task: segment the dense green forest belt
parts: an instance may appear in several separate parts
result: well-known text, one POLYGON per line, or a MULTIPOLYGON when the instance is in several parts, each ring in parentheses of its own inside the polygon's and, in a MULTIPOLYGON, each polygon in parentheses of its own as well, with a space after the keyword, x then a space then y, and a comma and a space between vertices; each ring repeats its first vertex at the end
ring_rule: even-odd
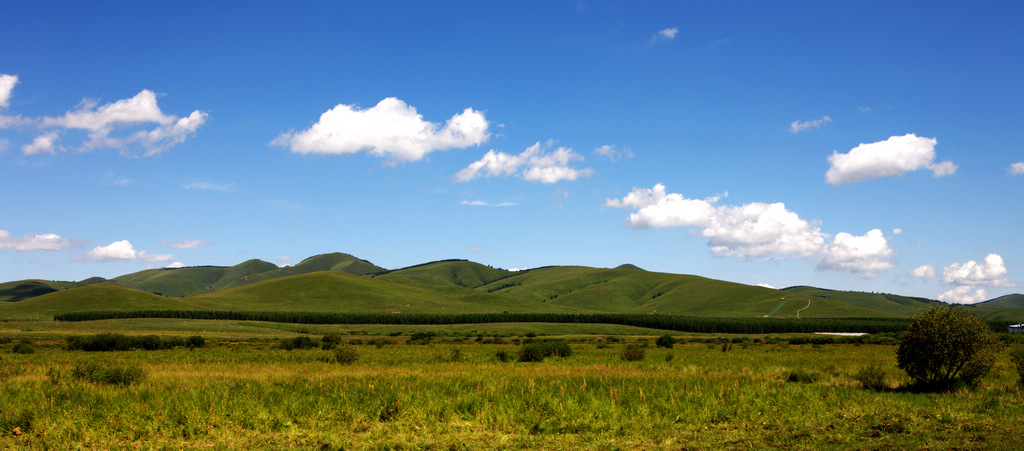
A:
POLYGON ((499 313, 433 314, 275 312, 152 310, 122 310, 118 311, 89 311, 62 313, 54 316, 55 321, 85 321, 111 319, 151 318, 254 321, 311 324, 384 324, 407 325, 448 325, 452 324, 529 322, 613 324, 686 332, 758 334, 763 333, 859 332, 872 333, 904 331, 908 328, 910 320, 903 318, 864 318, 850 319, 814 318, 796 319, 774 318, 731 318, 636 314, 499 313))

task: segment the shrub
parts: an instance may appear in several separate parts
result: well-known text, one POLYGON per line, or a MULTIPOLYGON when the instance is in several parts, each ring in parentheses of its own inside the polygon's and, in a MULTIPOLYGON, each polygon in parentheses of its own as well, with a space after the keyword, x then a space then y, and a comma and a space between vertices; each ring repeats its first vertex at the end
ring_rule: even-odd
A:
POLYGON ((93 361, 76 365, 72 370, 71 375, 74 378, 96 383, 103 383, 111 385, 129 385, 133 383, 138 382, 145 378, 145 372, 141 368, 129 366, 121 366, 113 364, 105 364, 93 361))
POLYGON ((425 345, 430 343, 435 334, 431 332, 413 332, 407 342, 409 344, 414 344, 425 345))
POLYGON ((820 379, 820 375, 806 372, 802 370, 792 370, 787 377, 787 382, 809 383, 813 383, 820 379))
POLYGON ((644 359, 646 354, 646 350, 643 346, 636 344, 629 344, 624 347, 620 355, 620 359, 628 361, 639 361, 644 359))
POLYGON ((661 347, 668 348, 672 348, 676 342, 676 341, 671 335, 667 334, 659 337, 656 342, 656 346, 661 347))
POLYGON ((856 373, 854 377, 861 385, 863 388, 871 390, 884 390, 890 388, 886 382, 886 374, 884 368, 876 362, 875 362, 863 368, 856 373))
POLYGON ((382 348, 386 345, 394 344, 390 340, 382 338, 374 338, 368 340, 366 344, 375 346, 378 348, 382 348))
POLYGON ((1019 383, 1024 387, 1024 344, 1017 344, 1012 348, 1010 352, 1010 356, 1011 360, 1016 367, 1017 372, 1019 377, 1019 383))
POLYGON ((335 354, 335 359, 337 363, 347 365, 355 363, 359 358, 359 354, 356 348, 350 346, 342 345, 336 349, 335 354))
POLYGON ((278 347, 285 350, 308 349, 320 347, 319 343, 307 336, 298 336, 290 339, 283 339, 279 342, 278 347))
POLYGON ((972 385, 989 371, 994 363, 995 353, 1001 345, 996 336, 987 325, 971 313, 961 308, 947 307, 936 307, 914 316, 907 332, 897 351, 897 366, 906 372, 918 387, 930 390, 947 390, 962 385, 972 385))
POLYGON ((185 339, 184 346, 190 349, 201 348, 205 346, 205 339, 202 337, 197 335, 195 336, 191 336, 185 339))
POLYGON ((525 344, 520 347, 518 358, 519 362, 540 362, 546 357, 568 357, 572 355, 572 350, 568 343, 561 340, 544 340, 525 344))
POLYGON ((506 362, 510 360, 511 358, 510 354, 505 350, 500 350, 496 352, 495 357, 501 362, 506 362))
POLYGON ((334 334, 326 334, 321 339, 321 348, 325 350, 329 350, 334 349, 338 345, 342 343, 342 339, 340 335, 334 334))
POLYGON ((31 354, 35 352, 34 348, 30 345, 23 342, 19 342, 12 347, 12 352, 16 354, 31 354))

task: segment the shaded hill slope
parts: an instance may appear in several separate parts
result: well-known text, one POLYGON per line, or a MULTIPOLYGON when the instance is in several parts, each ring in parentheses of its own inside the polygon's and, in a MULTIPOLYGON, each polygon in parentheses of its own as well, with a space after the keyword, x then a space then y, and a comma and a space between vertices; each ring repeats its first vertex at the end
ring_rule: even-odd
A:
POLYGON ((116 285, 98 284, 62 290, 16 302, 0 304, 0 318, 9 319, 49 319, 56 313, 91 310, 148 309, 176 309, 190 310, 198 307, 179 299, 170 298, 139 290, 116 285))
POLYGON ((438 286, 451 285, 470 288, 476 288, 500 279, 506 278, 516 273, 507 270, 494 268, 466 260, 445 260, 405 268, 393 271, 377 277, 384 280, 394 280, 398 278, 403 278, 426 285, 438 286))

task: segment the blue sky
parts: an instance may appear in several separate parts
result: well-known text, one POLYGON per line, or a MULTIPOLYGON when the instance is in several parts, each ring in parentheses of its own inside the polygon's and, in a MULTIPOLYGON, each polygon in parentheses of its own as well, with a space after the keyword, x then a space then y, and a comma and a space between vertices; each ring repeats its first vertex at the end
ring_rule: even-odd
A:
POLYGON ((838 289, 891 292, 969 304, 1022 290, 1024 257, 1024 84, 1024 7, 1018 2, 876 2, 849 6, 827 2, 468 2, 5 2, 0 37, 0 281, 25 279, 78 280, 171 265, 233 265, 254 257, 284 265, 324 252, 347 252, 389 269, 453 257, 506 268, 564 265, 611 267, 630 262, 646 269, 782 287, 803 284, 838 289))

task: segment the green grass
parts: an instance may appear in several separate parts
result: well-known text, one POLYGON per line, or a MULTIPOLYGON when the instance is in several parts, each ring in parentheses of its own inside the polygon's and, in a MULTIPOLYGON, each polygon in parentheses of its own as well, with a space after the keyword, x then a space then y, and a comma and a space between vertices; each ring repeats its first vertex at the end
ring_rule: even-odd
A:
POLYGON ((33 279, 0 283, 0 302, 15 302, 34 297, 78 286, 76 282, 62 282, 39 280, 33 279))
POLYGON ((838 301, 845 304, 901 316, 912 316, 917 313, 924 311, 941 304, 936 301, 889 294, 848 291, 836 291, 804 286, 786 288, 784 291, 838 301))
POLYGON ((0 319, 50 319, 55 313, 88 310, 112 310, 141 308, 152 309, 195 309, 196 307, 180 299, 169 298, 142 291, 114 285, 89 285, 50 293, 16 302, 0 304, 0 319))
POLYGON ((1005 355, 1000 354, 996 369, 976 389, 940 394, 861 389, 855 375, 871 361, 885 372, 894 388, 907 381, 895 368, 893 346, 828 345, 819 347, 772 345, 733 346, 728 352, 701 344, 685 344, 670 350, 649 348, 643 360, 629 362, 619 358, 626 343, 603 345, 573 343, 571 358, 548 357, 542 363, 498 362, 498 351, 516 352, 517 346, 439 343, 428 345, 357 346, 358 360, 346 366, 331 361, 334 351, 272 349, 273 343, 219 340, 206 349, 106 353, 101 357, 42 344, 32 355, 3 355, 3 364, 19 368, 0 384, 0 441, 8 449, 425 449, 724 449, 757 447, 763 449, 1020 449, 1024 443, 1018 429, 1024 418, 1024 394, 1005 355), (99 358, 106 368, 138 368, 146 377, 128 385, 97 383, 69 377, 74 368, 99 358), (805 375, 804 382, 787 382, 793 373, 805 375))
POLYGON ((494 281, 508 277, 516 273, 510 271, 494 268, 477 263, 463 260, 454 260, 429 263, 393 271, 379 277, 384 280, 394 280, 398 278, 426 285, 438 286, 451 285, 472 288, 476 288, 494 281))

